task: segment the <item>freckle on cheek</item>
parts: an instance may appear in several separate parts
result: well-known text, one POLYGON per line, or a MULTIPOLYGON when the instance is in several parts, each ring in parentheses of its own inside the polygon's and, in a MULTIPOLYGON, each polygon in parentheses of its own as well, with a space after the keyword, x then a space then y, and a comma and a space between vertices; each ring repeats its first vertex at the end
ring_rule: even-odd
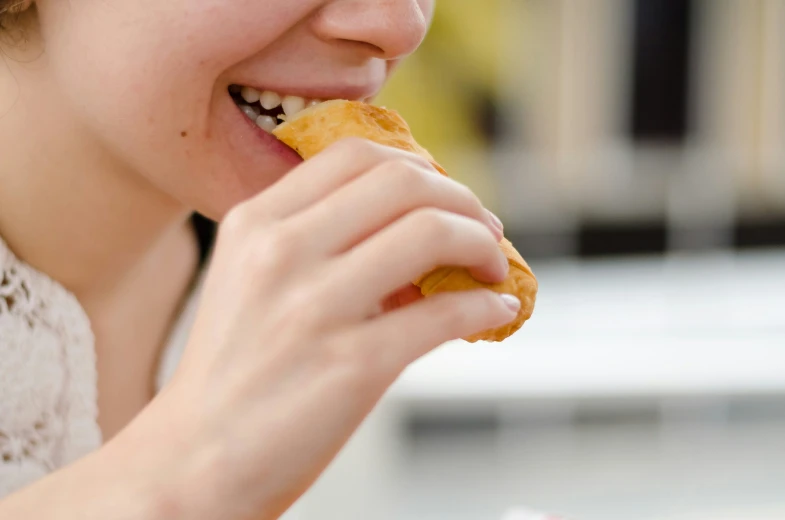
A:
POLYGON ((180 133, 181 137, 187 137, 188 134, 187 131, 183 131, 180 133))

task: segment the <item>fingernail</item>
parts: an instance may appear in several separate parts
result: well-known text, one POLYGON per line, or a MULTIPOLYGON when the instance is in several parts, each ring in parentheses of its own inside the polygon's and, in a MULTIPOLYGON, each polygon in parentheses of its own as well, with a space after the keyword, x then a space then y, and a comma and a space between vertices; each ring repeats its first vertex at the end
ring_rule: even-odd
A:
POLYGON ((509 294, 500 294, 500 297, 507 307, 513 312, 517 313, 521 307, 521 303, 519 299, 513 295, 509 294))
POLYGON ((489 210, 486 210, 490 218, 491 224, 495 235, 500 241, 503 237, 503 224, 499 218, 499 217, 489 210))

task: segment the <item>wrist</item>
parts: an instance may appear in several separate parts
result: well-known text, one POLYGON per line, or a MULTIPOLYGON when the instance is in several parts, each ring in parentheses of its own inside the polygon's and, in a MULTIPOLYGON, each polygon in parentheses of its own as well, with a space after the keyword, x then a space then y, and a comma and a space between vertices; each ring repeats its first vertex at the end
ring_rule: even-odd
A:
POLYGON ((214 520, 218 518, 232 520, 230 516, 215 513, 220 510, 219 495, 215 480, 216 469, 219 459, 218 450, 206 443, 198 441, 189 429, 175 423, 172 414, 160 413, 153 408, 154 404, 102 449, 103 467, 108 465, 122 473, 121 477, 144 512, 141 518, 155 520, 214 520))
POLYGON ((138 485, 139 500, 144 504, 149 518, 156 520, 272 520, 280 516, 275 491, 261 486, 253 464, 227 439, 228 435, 223 427, 215 428, 204 424, 203 417, 190 415, 191 407, 182 407, 183 400, 178 391, 171 387, 158 396, 136 420, 105 446, 106 456, 138 485))

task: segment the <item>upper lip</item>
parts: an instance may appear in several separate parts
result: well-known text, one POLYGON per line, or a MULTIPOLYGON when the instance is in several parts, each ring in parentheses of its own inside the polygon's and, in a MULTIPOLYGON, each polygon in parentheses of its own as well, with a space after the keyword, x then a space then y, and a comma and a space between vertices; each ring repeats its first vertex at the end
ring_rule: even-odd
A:
POLYGON ((251 87, 259 91, 269 91, 284 95, 298 96, 307 99, 329 100, 334 99, 361 100, 366 101, 376 96, 382 85, 347 85, 298 87, 296 86, 289 87, 285 86, 261 86, 252 82, 237 82, 238 85, 251 87))

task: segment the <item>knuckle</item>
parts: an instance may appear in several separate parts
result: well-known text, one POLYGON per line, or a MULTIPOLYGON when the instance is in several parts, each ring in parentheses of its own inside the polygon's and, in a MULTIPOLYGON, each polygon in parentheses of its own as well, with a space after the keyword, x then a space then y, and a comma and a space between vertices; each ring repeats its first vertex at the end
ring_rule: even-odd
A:
POLYGON ((441 173, 437 171, 433 163, 421 155, 413 152, 408 152, 411 161, 420 166, 427 172, 430 174, 438 175, 440 177, 444 177, 441 173))
POLYGON ((451 243, 454 237, 455 233, 452 223, 446 212, 434 208, 428 207, 415 210, 413 218, 413 223, 415 227, 423 236, 424 240, 442 245, 451 243))
POLYGON ((430 174, 437 173, 434 166, 428 159, 412 150, 405 150, 396 148, 395 151, 400 158, 408 164, 421 168, 424 171, 430 174))
POLYGON ((301 247, 302 241, 296 229, 282 222, 270 226, 266 232, 266 237, 267 247, 274 253, 290 256, 297 253, 301 247))
POLYGON ((475 193, 466 185, 455 182, 456 190, 456 195, 474 214, 479 215, 483 212, 484 207, 475 193))
POLYGON ((410 161, 403 161, 402 171, 406 187, 410 190, 416 190, 423 193, 432 193, 437 181, 441 180, 428 170, 410 161))
POLYGON ((280 310, 284 313, 284 318, 288 325, 296 329, 311 328, 324 322, 327 315, 327 307, 320 297, 319 290, 310 284, 306 284, 290 289, 289 289, 280 310))
POLYGON ((283 225, 279 224, 268 228, 255 239, 248 242, 246 257, 251 266, 251 271, 255 273, 279 273, 285 270, 291 264, 293 259, 297 256, 299 248, 299 239, 296 234, 283 225))
POLYGON ((429 174, 424 169, 419 167, 408 159, 402 158, 396 158, 387 161, 381 165, 378 171, 379 174, 395 193, 400 193, 409 195, 414 194, 421 196, 426 195, 431 191, 433 184, 433 180, 429 179, 429 174))
POLYGON ((219 230, 219 238, 224 237, 233 240, 246 234, 250 228, 250 218, 248 215, 249 211, 242 203, 229 210, 222 221, 219 230))
POLYGON ((500 254, 499 244, 490 229, 485 225, 477 221, 472 221, 472 225, 476 227, 477 231, 476 234, 480 243, 481 247, 486 248, 488 252, 493 252, 496 254, 500 254))
POLYGON ((491 232, 484 226, 477 224, 477 233, 473 234, 472 246, 471 248, 474 253, 472 256, 479 262, 491 264, 496 264, 506 258, 496 241, 491 232))

